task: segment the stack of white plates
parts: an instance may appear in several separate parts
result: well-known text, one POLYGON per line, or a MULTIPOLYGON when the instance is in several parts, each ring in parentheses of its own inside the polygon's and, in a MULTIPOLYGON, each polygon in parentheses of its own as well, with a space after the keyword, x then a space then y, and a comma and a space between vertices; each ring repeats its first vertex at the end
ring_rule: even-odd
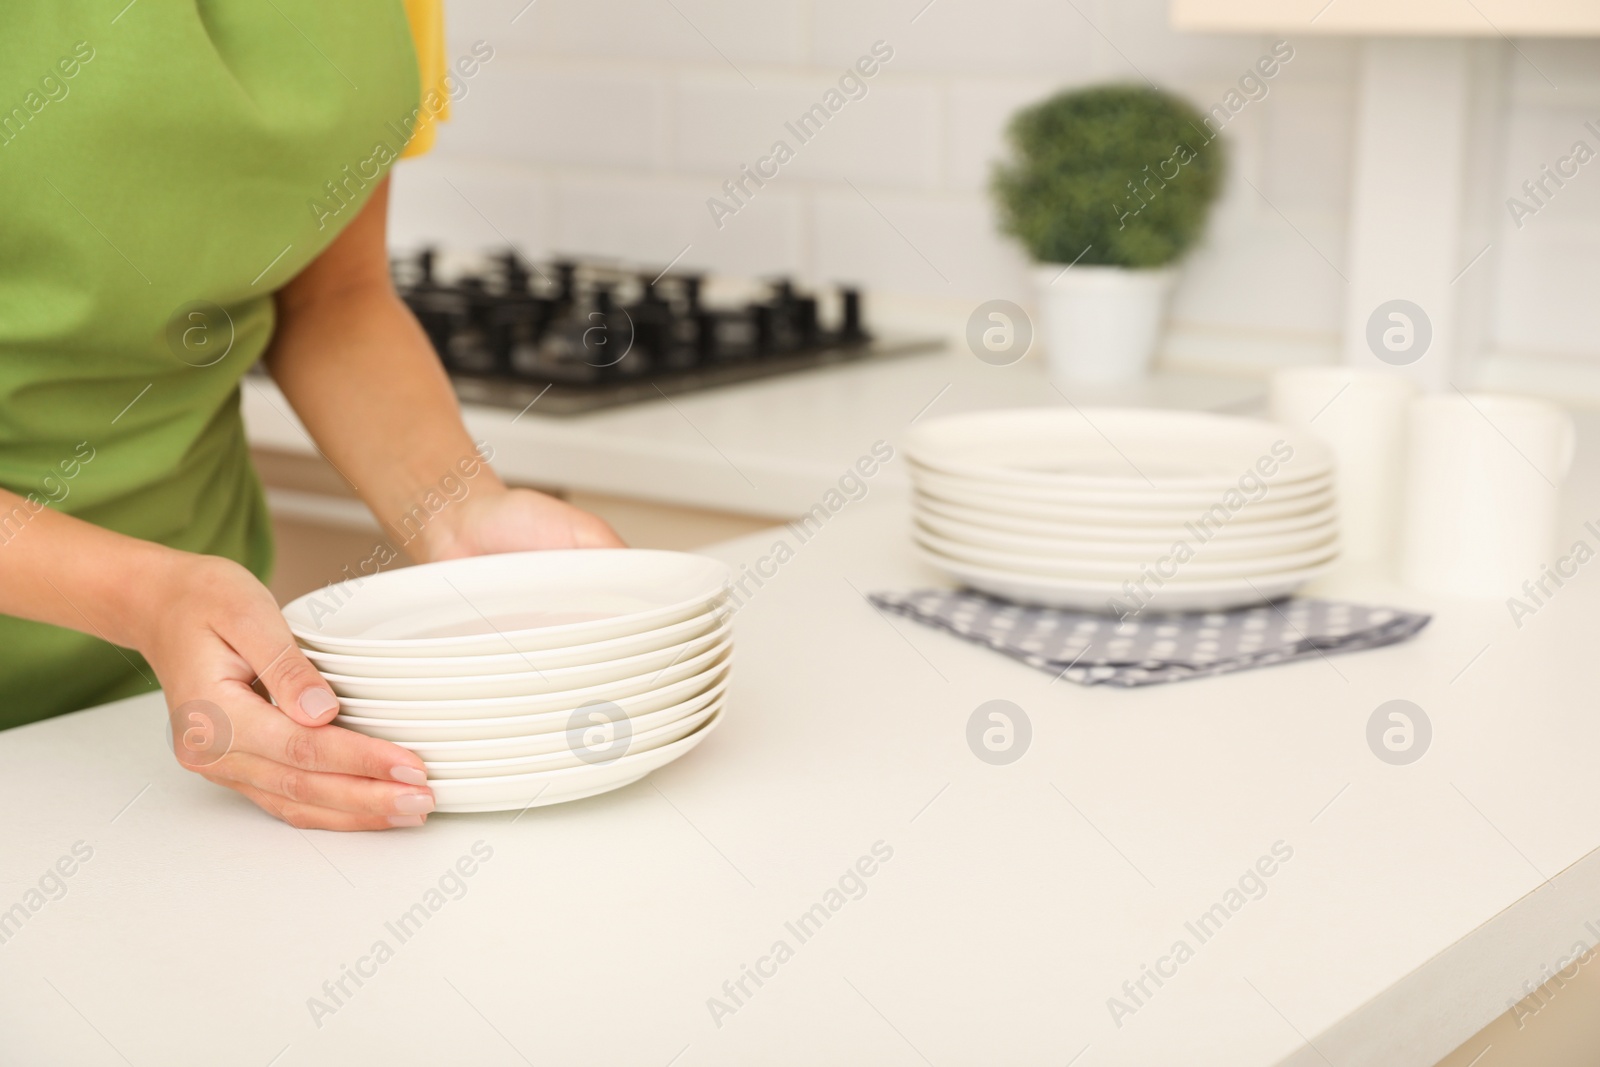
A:
POLYGON ((905 447, 915 488, 914 537, 921 557, 967 586, 1013 601, 1112 613, 1223 610, 1285 596, 1330 567, 1339 553, 1333 455, 1323 445, 1273 423, 1250 419, 1157 410, 1049 408, 983 412, 926 421, 910 431, 905 447))
POLYGON ((424 762, 439 812, 521 809, 592 796, 629 784, 691 750, 720 722, 731 655, 727 566, 695 555, 645 550, 571 550, 483 556, 403 569, 327 587, 287 605, 283 613, 308 656, 341 698, 339 725, 411 748, 424 762))

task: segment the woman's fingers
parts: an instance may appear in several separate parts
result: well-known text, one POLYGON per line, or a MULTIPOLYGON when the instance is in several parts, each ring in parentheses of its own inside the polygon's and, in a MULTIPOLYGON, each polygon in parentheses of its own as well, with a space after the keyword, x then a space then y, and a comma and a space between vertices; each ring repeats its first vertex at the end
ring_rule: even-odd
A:
POLYGON ((262 629, 282 631, 256 641, 234 641, 235 647, 252 667, 280 710, 302 726, 314 726, 330 722, 339 710, 339 701, 329 685, 296 645, 287 627, 280 617, 261 621, 262 629))
POLYGON ((217 630, 219 636, 241 656, 284 714, 303 726, 328 723, 338 711, 339 703, 330 686, 300 650, 283 616, 264 587, 245 571, 248 581, 240 580, 239 601, 235 610, 217 630))
POLYGON ((211 769, 211 774, 271 795, 281 804, 337 811, 369 818, 423 817, 434 809, 434 800, 430 791, 346 774, 307 770, 246 752, 238 752, 211 769))
POLYGON ((395 744, 327 725, 338 712, 338 699, 296 644, 269 591, 243 566, 216 557, 191 557, 177 575, 171 607, 161 613, 140 647, 155 669, 169 700, 174 751, 183 766, 245 795, 266 811, 295 826, 351 830, 421 825, 434 802, 421 759, 395 744), (257 691, 257 682, 276 707, 257 691))
POLYGON ((425 788, 427 779, 423 761, 414 753, 390 742, 331 725, 308 727, 291 721, 252 695, 236 700, 231 718, 232 751, 257 755, 274 762, 305 771, 343 774, 425 788))
POLYGON ((246 783, 223 779, 213 779, 219 783, 235 790, 272 816, 299 829, 317 829, 337 831, 356 831, 379 830, 421 826, 425 818, 420 815, 397 815, 387 816, 341 811, 293 801, 264 791, 246 783))

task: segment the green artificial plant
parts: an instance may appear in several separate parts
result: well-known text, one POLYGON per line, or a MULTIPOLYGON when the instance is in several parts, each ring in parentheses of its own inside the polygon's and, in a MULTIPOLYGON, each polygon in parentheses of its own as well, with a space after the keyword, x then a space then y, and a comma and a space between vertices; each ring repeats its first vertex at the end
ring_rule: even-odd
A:
POLYGON ((1019 239, 1036 261, 1153 268, 1171 264, 1198 240, 1219 187, 1224 165, 1223 145, 1196 108, 1169 93, 1147 87, 1111 85, 1061 93, 1017 113, 1007 130, 1013 158, 997 167, 992 182, 1006 232, 1019 239))

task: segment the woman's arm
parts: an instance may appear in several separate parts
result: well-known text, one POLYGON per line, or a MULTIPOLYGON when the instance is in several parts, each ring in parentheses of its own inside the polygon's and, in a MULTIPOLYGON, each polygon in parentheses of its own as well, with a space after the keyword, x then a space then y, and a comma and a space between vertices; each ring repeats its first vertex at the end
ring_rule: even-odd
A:
POLYGON ((526 490, 508 490, 486 465, 468 479, 462 470, 479 467, 476 447, 465 430, 451 386, 423 331, 396 293, 390 280, 385 237, 388 187, 386 178, 359 214, 321 256, 278 293, 278 327, 264 362, 325 456, 353 486, 398 545, 419 561, 502 551, 567 547, 613 547, 622 543, 603 521, 548 496, 526 490))
POLYGON ((0 489, 0 613, 78 630, 142 653, 163 688, 173 720, 174 752, 187 768, 243 794, 264 809, 295 826, 350 830, 419 825, 434 805, 420 758, 395 744, 327 725, 338 708, 337 698, 296 645, 270 593, 245 568, 229 560, 183 552, 109 531, 0 489), (276 708, 255 691, 257 683, 277 702, 276 708))

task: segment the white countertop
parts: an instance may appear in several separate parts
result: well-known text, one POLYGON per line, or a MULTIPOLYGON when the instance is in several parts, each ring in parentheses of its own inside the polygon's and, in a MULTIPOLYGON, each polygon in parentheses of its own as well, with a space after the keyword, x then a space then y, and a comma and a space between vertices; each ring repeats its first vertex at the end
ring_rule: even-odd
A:
MULTIPOLYGON (((493 465, 504 478, 537 486, 611 494, 676 505, 785 519, 801 514, 879 439, 892 440, 915 417, 983 408, 1058 405, 1069 401, 1045 379, 1042 360, 1029 359, 1008 367, 987 366, 963 349, 818 370, 571 417, 540 416, 537 404, 525 413, 471 404, 463 412, 473 437, 494 446, 493 465)), ((1257 402, 1265 388, 1256 380, 1165 373, 1136 386, 1070 390, 1071 403, 1222 409, 1257 402)), ((253 445, 310 454, 311 442, 282 395, 268 378, 246 378, 242 408, 253 445)), ((904 487, 897 468, 884 481, 885 486, 904 487)))
MULTIPOLYGON (((857 593, 934 581, 908 557, 903 500, 887 493, 844 507, 739 612, 733 689, 725 726, 684 759, 631 788, 591 800, 511 815, 434 816, 422 830, 361 836, 294 831, 177 767, 166 749, 159 698, 143 698, 0 733, 0 806, 12 814, 0 860, 0 910, 10 907, 80 840, 94 853, 0 950, 0 1033, 14 1063, 335 1064, 382 1062, 633 1064, 1007 1064, 1429 1067, 1600 931, 1600 714, 1600 569, 1586 570, 1518 631, 1502 604, 1443 604, 1383 586, 1350 586, 1338 592, 1437 612, 1432 626, 1403 646, 1137 691, 1078 687, 947 635, 875 612, 857 593), (1435 725, 1431 751, 1410 767, 1382 764, 1366 746, 1365 725, 1376 705, 1399 696, 1422 705, 1435 725), (1010 767, 980 763, 964 740, 972 710, 995 697, 1017 702, 1032 719, 1032 748, 1010 767), (804 944, 786 928, 880 840, 894 855, 804 944), (1294 856, 1204 945, 1186 929, 1280 841, 1294 856), (403 944, 387 928, 480 840, 493 856, 403 944), (1199 947, 1119 1028, 1106 1003, 1182 938, 1199 947), (782 939, 795 951, 719 1028, 706 1003, 782 939), (307 1004, 382 939, 395 951, 319 1028, 307 1004)), ((776 529, 713 550, 737 568, 795 535, 776 529)), ((1586 487, 1600 469, 1586 434, 1586 487)))

